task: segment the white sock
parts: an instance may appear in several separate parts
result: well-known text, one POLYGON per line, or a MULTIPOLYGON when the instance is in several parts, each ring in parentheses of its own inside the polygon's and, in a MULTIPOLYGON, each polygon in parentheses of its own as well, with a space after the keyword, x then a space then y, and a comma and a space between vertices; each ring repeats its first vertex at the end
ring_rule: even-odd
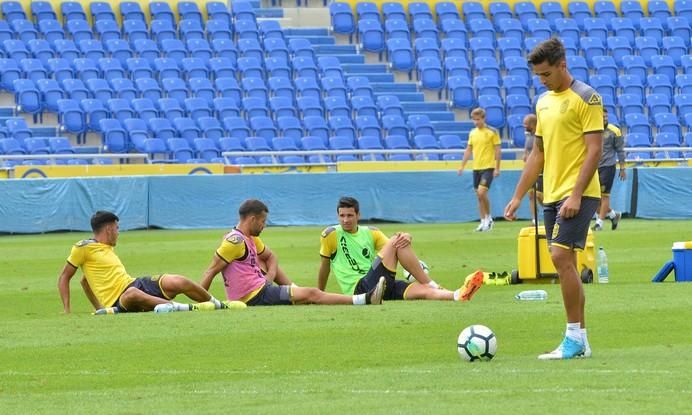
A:
POLYGON ((589 345, 587 337, 587 329, 585 328, 581 328, 583 329, 580 329, 582 340, 585 348, 590 348, 589 345))
POLYGON ((486 217, 487 222, 493 222, 493 219, 491 215, 489 213, 486 217))
POLYGON ((214 303, 216 309, 221 309, 222 307, 222 303, 217 299, 213 296, 212 295, 209 301, 210 302, 214 303))
POLYGON ((578 322, 574 323, 567 323, 566 326, 566 336, 572 339, 581 343, 582 341, 582 336, 581 331, 580 324, 581 323, 578 322))
POLYGON ((614 219, 616 217, 616 213, 612 208, 607 214, 608 219, 614 219))
POLYGON ((461 293, 461 289, 454 290, 453 297, 455 301, 459 301, 460 299, 461 293))
POLYGON ((175 311, 190 311, 190 305, 188 304, 179 303, 172 301, 171 300, 171 304, 174 306, 175 311))
POLYGON ((353 295, 352 297, 354 306, 355 305, 366 305, 366 296, 369 294, 359 294, 357 295, 353 295))
POLYGON ((487 222, 486 218, 481 218, 480 220, 480 224, 484 226, 488 223, 487 222))

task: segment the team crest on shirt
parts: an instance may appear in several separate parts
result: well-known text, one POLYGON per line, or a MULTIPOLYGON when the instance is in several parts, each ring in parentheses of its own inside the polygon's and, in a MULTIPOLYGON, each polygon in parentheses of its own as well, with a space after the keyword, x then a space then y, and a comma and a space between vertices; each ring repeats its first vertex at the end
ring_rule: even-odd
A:
POLYGON ((600 105, 602 104, 602 100, 599 94, 594 92, 589 99, 588 104, 591 105, 600 105))
POLYGON ((227 241, 233 244, 238 244, 242 242, 243 240, 241 236, 236 234, 233 234, 226 238, 227 241))
POLYGON ((561 105, 560 108, 560 112, 561 114, 566 112, 569 106, 569 100, 564 100, 561 105))

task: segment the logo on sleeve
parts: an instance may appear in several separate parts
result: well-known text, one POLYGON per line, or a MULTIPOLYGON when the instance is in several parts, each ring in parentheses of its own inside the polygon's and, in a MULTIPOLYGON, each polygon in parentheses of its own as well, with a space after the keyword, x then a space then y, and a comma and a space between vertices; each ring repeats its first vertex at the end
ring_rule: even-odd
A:
POLYGON ((594 92, 589 99, 588 104, 591 105, 600 105, 602 104, 602 100, 600 95, 599 94, 594 92))
POLYGON ((238 244, 242 242, 243 240, 241 236, 236 234, 233 234, 226 238, 227 241, 233 244, 238 244))

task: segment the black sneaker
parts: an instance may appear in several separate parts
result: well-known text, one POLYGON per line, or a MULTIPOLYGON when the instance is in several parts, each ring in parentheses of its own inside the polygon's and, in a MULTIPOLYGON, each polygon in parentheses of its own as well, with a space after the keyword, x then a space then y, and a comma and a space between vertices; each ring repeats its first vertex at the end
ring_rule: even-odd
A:
POLYGON ((611 219, 611 228, 612 230, 616 230, 617 228, 622 215, 622 213, 620 212, 616 212, 615 217, 611 219))

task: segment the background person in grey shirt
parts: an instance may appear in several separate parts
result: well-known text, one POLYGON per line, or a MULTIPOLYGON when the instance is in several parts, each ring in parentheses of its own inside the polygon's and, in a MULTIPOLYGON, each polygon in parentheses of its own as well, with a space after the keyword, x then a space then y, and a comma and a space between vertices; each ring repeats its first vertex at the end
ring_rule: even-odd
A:
POLYGON ((616 170, 616 155, 619 166, 619 178, 624 181, 626 178, 625 163, 624 140, 620 130, 617 126, 608 123, 608 116, 607 109, 604 108, 603 112, 604 124, 602 156, 599 165, 598 170, 601 187, 601 201, 599 209, 599 214, 592 228, 595 232, 603 229, 603 222, 607 216, 611 221, 611 229, 616 231, 621 217, 621 212, 617 212, 612 209, 610 205, 610 194, 614 181, 616 170))

